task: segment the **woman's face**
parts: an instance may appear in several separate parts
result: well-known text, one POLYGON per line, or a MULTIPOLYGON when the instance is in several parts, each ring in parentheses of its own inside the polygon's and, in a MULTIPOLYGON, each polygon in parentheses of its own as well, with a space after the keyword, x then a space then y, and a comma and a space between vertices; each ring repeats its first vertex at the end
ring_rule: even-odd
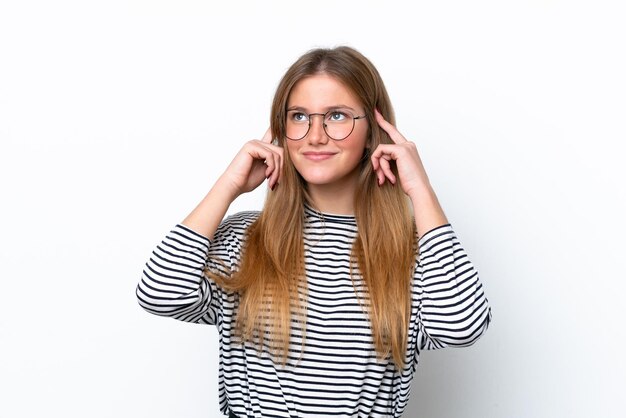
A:
MULTIPOLYGON (((359 172, 359 167, 367 142, 368 122, 365 118, 354 120, 354 128, 348 137, 340 141, 330 139, 323 127, 324 115, 314 115, 310 117, 311 125, 303 139, 297 141, 286 139, 286 146, 294 166, 310 187, 323 186, 355 187, 359 172)), ((335 78, 325 74, 319 74, 302 79, 296 83, 290 94, 287 105, 287 118, 293 121, 305 120, 308 114, 327 114, 327 118, 341 120, 347 112, 355 116, 365 116, 365 109, 351 91, 335 78)), ((331 125, 334 121, 328 120, 327 123, 329 132, 333 133, 331 125)))

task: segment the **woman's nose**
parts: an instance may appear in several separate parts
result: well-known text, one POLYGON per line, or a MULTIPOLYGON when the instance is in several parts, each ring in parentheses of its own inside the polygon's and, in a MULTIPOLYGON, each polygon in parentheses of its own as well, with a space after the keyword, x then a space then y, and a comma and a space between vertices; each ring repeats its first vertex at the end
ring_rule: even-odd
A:
POLYGON ((315 144, 319 143, 324 144, 328 142, 329 140, 324 128, 324 115, 310 115, 310 123, 311 125, 307 137, 307 139, 310 143, 315 144), (319 121, 313 116, 319 116, 319 121))

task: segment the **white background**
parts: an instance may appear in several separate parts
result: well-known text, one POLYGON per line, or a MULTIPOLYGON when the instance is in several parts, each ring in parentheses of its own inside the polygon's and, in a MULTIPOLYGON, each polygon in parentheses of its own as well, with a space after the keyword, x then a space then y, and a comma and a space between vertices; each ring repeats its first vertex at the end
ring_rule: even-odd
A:
MULTIPOLYGON (((403 3, 362 1, 205 2, 201 1, 4 1, 0 7, 0 231, 0 417, 204 417, 218 416, 216 328, 183 323, 147 314, 137 305, 134 293, 144 263, 166 232, 192 210, 246 139, 259 138, 267 128, 271 98, 281 75, 297 57, 312 47, 348 44, 362 51, 380 69, 395 107, 400 131, 417 144, 432 183, 453 226, 480 273, 493 310, 493 323, 484 338, 471 348, 424 352, 405 417, 618 417, 624 412, 625 368, 624 248, 626 210, 624 156, 626 103, 625 14, 618 1, 440 1, 403 3)), ((230 211, 261 208, 265 191, 260 189, 236 201, 230 211)))

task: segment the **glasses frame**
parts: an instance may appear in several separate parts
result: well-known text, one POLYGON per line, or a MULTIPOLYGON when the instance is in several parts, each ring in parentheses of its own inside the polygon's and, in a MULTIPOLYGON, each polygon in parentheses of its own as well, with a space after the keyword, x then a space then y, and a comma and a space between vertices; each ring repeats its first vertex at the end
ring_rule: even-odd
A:
POLYGON ((329 110, 325 113, 308 113, 304 112, 297 109, 287 110, 287 114, 290 112, 298 112, 307 115, 308 121, 308 127, 305 133, 302 137, 295 139, 287 136, 286 130, 287 121, 285 127, 285 137, 290 140, 295 141, 299 141, 305 138, 308 134, 310 130, 312 123, 312 117, 317 115, 322 116, 322 121, 323 129, 326 135, 330 138, 335 141, 340 141, 344 140, 351 135, 353 131, 356 124, 355 120, 365 119, 368 115, 354 116, 352 118, 353 126, 348 134, 342 138, 338 139, 335 138, 330 135, 327 130, 327 124, 324 122, 328 114, 333 112, 337 112, 341 109, 333 109, 329 110))

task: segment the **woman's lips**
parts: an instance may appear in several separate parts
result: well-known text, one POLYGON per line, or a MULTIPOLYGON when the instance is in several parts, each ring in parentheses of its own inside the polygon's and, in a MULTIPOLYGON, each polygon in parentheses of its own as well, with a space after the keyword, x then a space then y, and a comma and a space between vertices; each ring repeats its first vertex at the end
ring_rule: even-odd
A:
POLYGON ((328 152, 304 152, 303 155, 308 159, 314 161, 320 161, 328 159, 332 157, 336 153, 328 152))

